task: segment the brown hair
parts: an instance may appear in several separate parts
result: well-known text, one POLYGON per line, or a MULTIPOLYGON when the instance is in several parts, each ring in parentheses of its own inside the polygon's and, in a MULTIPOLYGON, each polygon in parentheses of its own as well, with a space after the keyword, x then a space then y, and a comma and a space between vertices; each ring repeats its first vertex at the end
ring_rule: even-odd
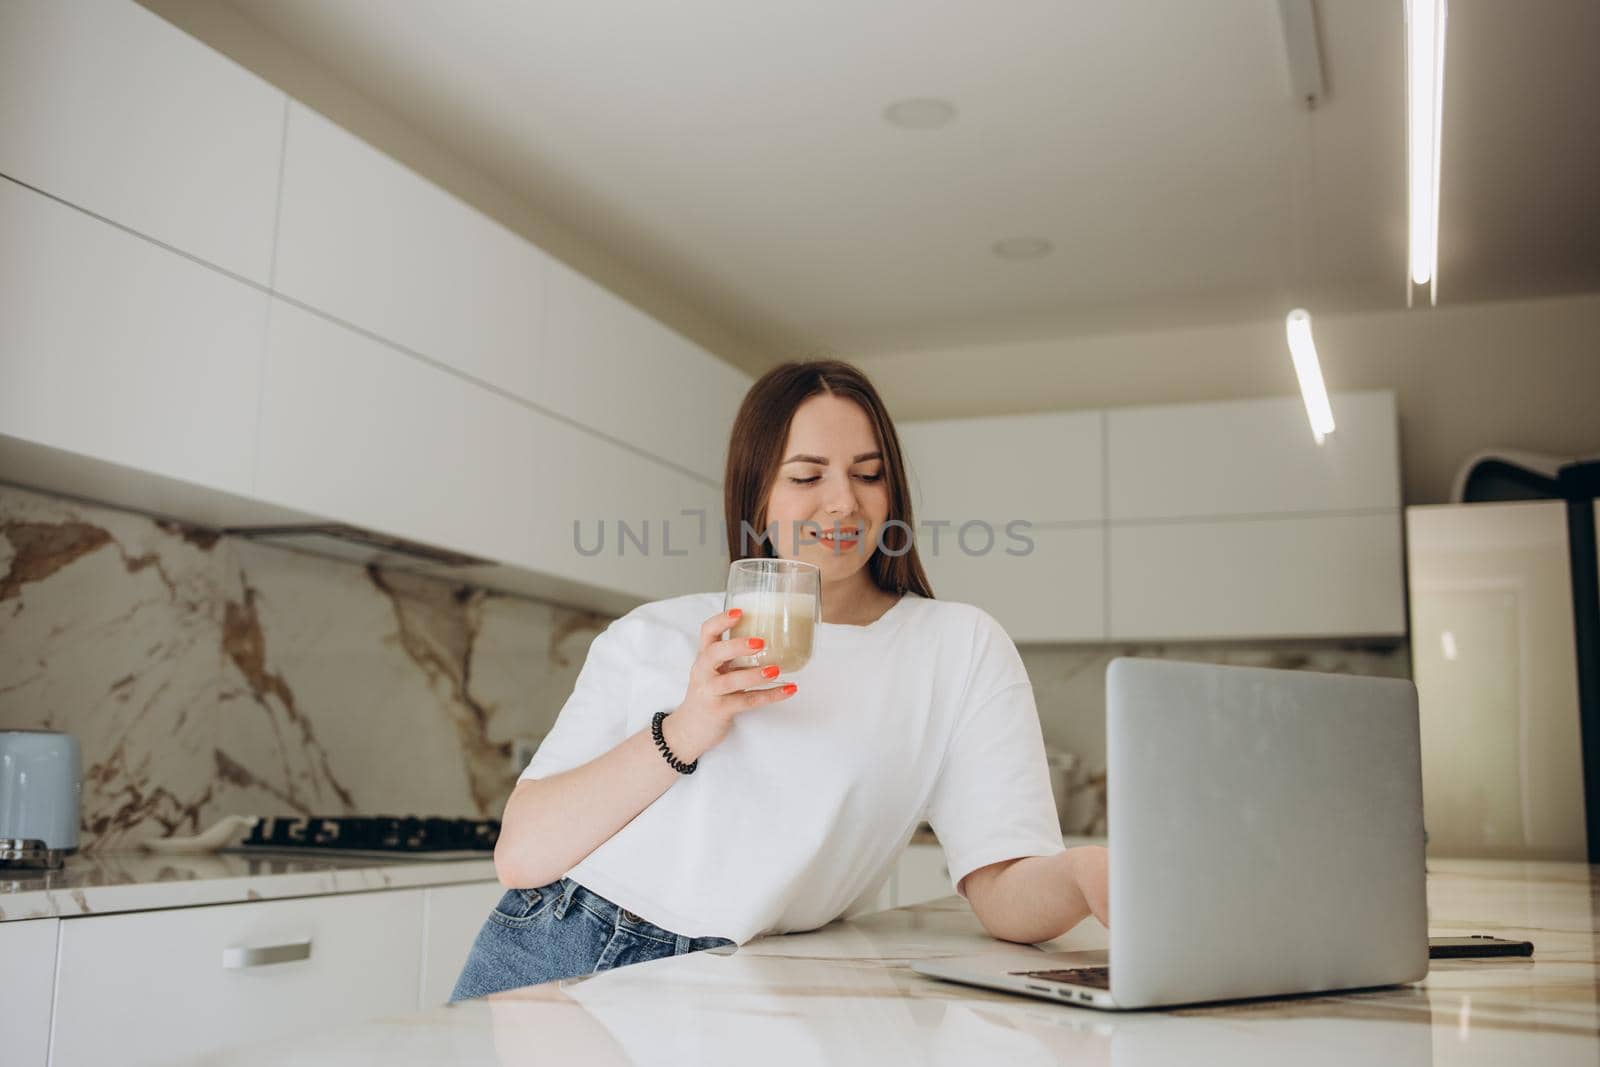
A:
POLYGON ((869 415, 882 457, 889 498, 887 520, 898 520, 906 525, 888 527, 879 534, 882 546, 899 554, 891 555, 874 545, 868 561, 869 575, 879 588, 897 594, 909 591, 931 599, 933 595, 911 532, 915 527, 911 497, 899 440, 883 402, 861 369, 837 359, 783 363, 764 374, 748 391, 732 426, 724 482, 726 532, 730 561, 757 553, 747 550, 754 547, 764 556, 777 555, 771 543, 760 535, 766 530, 765 502, 777 477, 794 413, 804 400, 823 393, 853 400, 869 415), (754 531, 755 545, 751 547, 746 529, 754 531))

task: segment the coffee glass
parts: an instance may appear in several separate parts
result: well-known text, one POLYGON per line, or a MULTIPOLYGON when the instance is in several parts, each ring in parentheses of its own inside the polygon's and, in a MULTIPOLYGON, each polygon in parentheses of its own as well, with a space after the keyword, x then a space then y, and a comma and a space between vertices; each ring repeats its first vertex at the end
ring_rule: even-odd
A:
POLYGON ((759 651, 730 661, 735 668, 777 665, 783 675, 799 671, 811 658, 815 624, 820 621, 820 569, 815 565, 799 561, 773 558, 752 558, 733 561, 730 566, 724 610, 741 609, 743 613, 729 633, 731 638, 761 637, 766 646, 759 651))

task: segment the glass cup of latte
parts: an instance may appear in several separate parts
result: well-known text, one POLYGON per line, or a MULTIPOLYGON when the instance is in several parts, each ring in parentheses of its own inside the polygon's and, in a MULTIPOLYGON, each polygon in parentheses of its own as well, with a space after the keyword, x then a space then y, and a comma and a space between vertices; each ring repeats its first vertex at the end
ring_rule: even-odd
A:
POLYGON ((766 646, 759 651, 730 661, 735 669, 776 664, 784 676, 802 669, 811 657, 815 624, 820 620, 820 569, 811 563, 775 558, 749 558, 734 561, 730 566, 724 610, 741 609, 743 613, 730 632, 730 638, 761 637, 766 646))

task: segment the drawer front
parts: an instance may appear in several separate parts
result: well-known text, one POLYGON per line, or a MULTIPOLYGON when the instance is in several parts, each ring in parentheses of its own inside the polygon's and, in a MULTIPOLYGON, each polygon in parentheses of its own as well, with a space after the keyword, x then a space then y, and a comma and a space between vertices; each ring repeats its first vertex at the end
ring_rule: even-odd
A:
POLYGON ((0 1059, 9 1067, 44 1067, 47 1061, 53 982, 55 970, 59 921, 53 917, 28 920, 0 922, 0 1050, 0 1059))
POLYGON ((492 881, 430 888, 425 891, 426 895, 420 987, 418 1008, 426 1008, 446 1003, 463 968, 472 945, 490 912, 506 891, 500 883, 492 881))
POLYGON ((52 1065, 61 1067, 83 1064, 168 1062, 176 1058, 414 1009, 419 973, 423 890, 405 890, 170 910, 63 920, 52 1038, 52 1065))

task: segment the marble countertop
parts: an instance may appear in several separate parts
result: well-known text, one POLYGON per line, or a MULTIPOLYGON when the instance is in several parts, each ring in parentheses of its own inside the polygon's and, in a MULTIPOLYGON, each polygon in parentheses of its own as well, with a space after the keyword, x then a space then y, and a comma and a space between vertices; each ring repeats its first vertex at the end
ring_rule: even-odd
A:
MULTIPOLYGON (((909 971, 913 959, 983 952, 1037 966, 1042 949, 993 941, 957 896, 830 925, 820 931, 756 940, 729 956, 699 953, 631 966, 588 978, 536 986, 466 1003, 209 1056, 211 1064, 475 1063, 712 1064, 982 1064, 1286 1063, 1432 1065, 1466 1063, 1600 1064, 1600 969, 1595 962, 1600 869, 1578 864, 1432 860, 1428 886, 1432 935, 1486 934, 1534 941, 1534 959, 1435 961, 1427 979, 1418 986, 1157 1012, 1108 1013, 938 982, 909 971)), ((1043 948, 1053 952, 1104 949, 1108 933, 1092 920, 1043 948)))
POLYGON ((69 857, 62 868, 52 871, 0 870, 0 921, 57 916, 61 917, 491 880, 495 878, 492 858, 422 862, 402 855, 391 859, 215 853, 164 855, 141 851, 88 853, 69 857))

